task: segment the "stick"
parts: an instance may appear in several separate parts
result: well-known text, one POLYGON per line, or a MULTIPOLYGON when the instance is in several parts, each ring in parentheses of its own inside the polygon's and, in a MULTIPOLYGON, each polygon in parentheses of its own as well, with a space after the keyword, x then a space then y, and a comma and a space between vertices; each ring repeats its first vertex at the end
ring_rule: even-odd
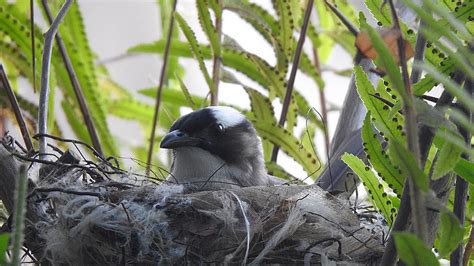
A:
MULTIPOLYGON (((306 9, 302 28, 297 45, 290 75, 287 85, 286 92, 284 100, 280 118, 279 123, 280 126, 284 126, 286 120, 286 116, 288 111, 294 85, 296 75, 298 68, 299 63, 301 54, 303 51, 303 45, 305 40, 307 28, 309 23, 311 12, 313 8, 313 0, 309 0, 306 9)), ((278 156, 279 148, 277 145, 274 145, 271 158, 271 162, 276 162, 278 156)))
POLYGON ((155 140, 155 134, 156 128, 158 121, 158 116, 160 107, 161 99, 162 92, 165 79, 166 71, 168 63, 169 54, 171 43, 172 35, 174 24, 174 13, 176 9, 177 1, 179 0, 174 0, 168 31, 167 36, 164 54, 163 63, 161 70, 159 83, 157 91, 153 121, 150 137, 150 141, 149 146, 147 158, 146 169, 146 175, 149 175, 150 171, 151 164, 154 144, 155 140))
POLYGON ((34 147, 27 127, 24 118, 22 114, 16 97, 10 85, 2 64, 0 64, 0 78, 2 85, 5 90, 14 113, 22 135, 24 141, 28 151, 33 151, 34 147))
MULTIPOLYGON (((91 138, 92 144, 95 149, 98 153, 103 154, 99 139, 92 119, 83 93, 78 79, 66 49, 63 41, 59 32, 56 35, 56 41, 62 58, 64 63, 75 94, 89 134, 91 138)), ((48 5, 47 0, 43 0, 41 1, 49 22, 52 23, 53 19, 51 12, 48 5)))
MULTIPOLYGON (((221 66, 222 58, 221 54, 215 55, 217 54, 213 54, 213 80, 215 87, 215 92, 211 91, 211 105, 217 105, 218 103, 218 92, 220 76, 220 70, 221 66)), ((222 0, 217 0, 221 10, 221 14, 215 14, 215 25, 219 42, 221 41, 222 31, 222 4, 223 6, 222 0)))
MULTIPOLYGON (((73 1, 74 0, 66 0, 64 4, 61 8, 56 18, 55 18, 47 32, 45 34, 45 39, 43 52, 42 59, 41 82, 39 106, 38 122, 39 126, 39 134, 47 134, 47 124, 49 93, 49 79, 51 59, 52 49, 54 39, 59 27, 59 26, 67 12, 73 1)), ((40 158, 44 159, 47 145, 46 138, 41 137, 39 143, 39 148, 40 158)))

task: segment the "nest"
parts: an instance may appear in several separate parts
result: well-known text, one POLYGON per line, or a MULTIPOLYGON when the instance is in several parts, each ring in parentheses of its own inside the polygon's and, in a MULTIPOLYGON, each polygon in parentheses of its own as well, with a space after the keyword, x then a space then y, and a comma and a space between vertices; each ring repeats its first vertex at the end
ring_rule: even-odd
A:
MULTIPOLYGON (((0 185, 14 184, 21 164, 29 164, 29 176, 40 175, 36 182, 30 181, 30 191, 28 196, 26 246, 40 263, 59 265, 137 265, 214 263, 243 264, 279 263, 284 264, 317 264, 331 261, 367 264, 375 263, 381 256, 384 248, 379 231, 369 231, 349 207, 349 201, 339 199, 317 187, 305 186, 252 187, 213 191, 189 192, 182 185, 163 182, 157 183, 146 177, 122 170, 115 164, 99 156, 97 162, 89 162, 67 151, 55 162, 46 162, 24 155, 13 149, 11 143, 4 140, 0 150, 0 185)), ((13 190, 0 190, 0 196, 11 215, 13 190)))

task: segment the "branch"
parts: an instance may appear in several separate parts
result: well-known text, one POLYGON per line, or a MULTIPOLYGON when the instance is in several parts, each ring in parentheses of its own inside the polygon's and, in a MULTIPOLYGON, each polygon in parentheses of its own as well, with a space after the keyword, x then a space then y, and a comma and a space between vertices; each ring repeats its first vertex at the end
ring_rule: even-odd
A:
MULTIPOLYGON (((50 28, 48 30, 45 34, 45 39, 42 60, 41 80, 39 106, 38 122, 39 126, 39 134, 46 134, 47 132, 48 100, 49 102, 49 79, 51 59, 52 49, 54 39, 59 27, 59 26, 67 12, 73 1, 74 0, 66 0, 64 4, 61 8, 57 16, 51 24, 50 28)), ((41 137, 39 142, 39 146, 40 158, 45 157, 46 149, 47 145, 46 138, 41 137)))
MULTIPOLYGON (((413 100, 411 84, 408 73, 408 69, 406 61, 404 42, 397 13, 396 12, 393 0, 388 0, 390 7, 394 24, 394 27, 400 34, 397 40, 398 48, 399 61, 401 65, 405 92, 405 96, 403 100, 403 110, 405 118, 405 124, 408 147, 409 150, 414 156, 418 166, 420 166, 420 151, 418 137, 418 126, 416 120, 416 112, 413 105, 413 100)), ((416 176, 409 175, 409 183, 410 203, 412 211, 412 221, 414 226, 414 230, 418 237, 424 242, 426 242, 427 236, 425 198, 424 193, 416 186, 415 181, 416 176)))
POLYGON ((34 0, 30 0, 30 21, 31 41, 32 61, 32 68, 33 86, 33 90, 35 94, 36 92, 36 58, 35 35, 34 24, 35 26, 34 13, 34 0))
MULTIPOLYGON (((454 198, 453 211, 456 216, 459 220, 462 227, 464 225, 466 206, 467 195, 468 191, 468 183, 460 176, 456 176, 455 196, 454 198)), ((451 265, 461 265, 463 258, 463 246, 461 242, 457 247, 450 257, 451 265)), ((468 129, 465 128, 458 124, 459 131, 465 141, 466 145, 470 145, 472 137, 468 129)), ((464 87, 468 94, 473 95, 474 89, 474 83, 470 80, 466 80, 464 87)), ((461 112, 472 121, 472 114, 465 105, 461 105, 461 112)), ((469 154, 463 152, 462 158, 469 160, 469 154)))
POLYGON ((20 168, 19 175, 16 179, 15 207, 15 210, 13 214, 14 221, 13 234, 12 257, 12 261, 11 265, 20 265, 20 254, 23 243, 25 237, 24 233, 25 225, 25 219, 27 206, 26 201, 26 197, 28 186, 28 179, 27 175, 26 166, 22 165, 20 168))
POLYGON ((146 167, 146 175, 149 175, 152 159, 153 150, 155 139, 155 133, 158 122, 158 117, 161 101, 161 97, 166 74, 169 56, 173 30, 174 24, 174 13, 176 9, 177 1, 179 0, 174 0, 173 4, 172 13, 170 17, 170 21, 167 36, 162 67, 161 70, 159 83, 157 91, 154 114, 152 127, 150 135, 150 141, 148 151, 146 167))
MULTIPOLYGON (((211 105, 217 105, 218 103, 218 93, 220 74, 220 70, 221 66, 222 58, 221 54, 213 54, 213 80, 215 87, 215 91, 211 91, 211 105)), ((222 31, 222 4, 223 6, 222 0, 217 0, 219 7, 220 5, 221 14, 215 14, 215 24, 217 35, 219 42, 221 41, 222 31)))
MULTIPOLYGON (((281 113, 279 123, 280 126, 284 126, 290 103, 294 86, 295 79, 299 64, 301 54, 303 51, 303 45, 305 40, 307 28, 309 24, 309 22, 314 0, 309 0, 305 10, 305 14, 301 31, 299 37, 294 57, 291 71, 289 79, 287 85, 286 92, 281 113)), ((279 148, 276 144, 273 148, 271 159, 271 162, 276 162, 279 150, 279 148)))
MULTIPOLYGON (((59 32, 56 36, 56 41, 70 80, 84 120, 87 129, 94 147, 100 154, 103 154, 99 139, 88 107, 78 79, 68 54, 63 41, 59 32)), ((49 22, 52 23, 53 19, 51 12, 49 8, 47 0, 43 0, 41 1, 49 22)))
POLYGON ((27 149, 29 151, 33 151, 34 147, 27 127, 16 97, 10 85, 2 64, 0 64, 0 80, 2 85, 5 90, 14 113, 27 149))

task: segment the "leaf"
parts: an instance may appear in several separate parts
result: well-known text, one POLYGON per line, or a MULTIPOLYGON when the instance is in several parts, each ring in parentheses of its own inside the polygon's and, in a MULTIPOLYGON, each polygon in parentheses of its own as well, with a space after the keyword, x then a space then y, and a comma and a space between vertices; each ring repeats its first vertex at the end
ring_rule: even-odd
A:
POLYGON ((248 95, 250 99, 252 113, 256 119, 261 121, 265 121, 269 123, 275 124, 277 123, 274 112, 273 107, 269 99, 257 91, 249 87, 245 86, 244 88, 248 95))
POLYGON ((418 162, 410 151, 403 145, 396 141, 392 141, 389 150, 389 155, 393 162, 401 168, 403 174, 408 175, 412 177, 417 187, 426 192, 429 187, 429 180, 423 170, 418 167, 418 162))
POLYGON ((183 93, 184 97, 186 100, 189 106, 194 110, 198 109, 199 107, 194 101, 188 89, 182 79, 177 75, 176 76, 180 84, 181 89, 183 93))
POLYGON ((365 165, 365 164, 361 159, 356 156, 351 154, 345 153, 341 158, 352 170, 361 180, 367 192, 370 196, 371 201, 384 217, 390 226, 394 221, 396 210, 392 205, 391 200, 387 197, 388 195, 384 190, 384 186, 375 175, 371 170, 371 168, 365 165))
POLYGON ((278 39, 283 49, 287 59, 292 58, 293 48, 293 43, 294 45, 293 37, 294 23, 293 16, 290 3, 292 1, 287 1, 273 0, 273 4, 275 7, 277 14, 279 18, 279 37, 278 39))
MULTIPOLYGON (((383 41, 388 48, 390 53, 397 64, 400 64, 399 60, 398 45, 397 40, 400 36, 400 32, 392 28, 388 29, 384 28, 379 30, 379 34, 381 35, 383 41)), ((362 54, 369 58, 374 60, 378 58, 378 53, 374 47, 368 33, 363 31, 357 35, 356 42, 356 46, 362 54)), ((408 41, 404 40, 405 58, 408 59, 413 57, 414 53, 413 49, 408 41)))
POLYGON ((283 151, 291 157, 298 163, 299 163, 308 174, 312 174, 316 171, 321 170, 321 165, 320 160, 311 153, 301 146, 299 141, 287 130, 278 125, 269 123, 270 122, 257 120, 252 122, 259 134, 264 140, 268 140, 274 144, 279 146, 283 151))
POLYGON ((373 46, 377 52, 379 61, 387 73, 389 80, 392 85, 404 99, 407 97, 404 85, 401 74, 399 68, 394 59, 392 55, 385 44, 382 38, 377 31, 368 25, 365 21, 361 20, 362 26, 361 24, 362 29, 368 31, 371 41, 373 46))
POLYGON ((395 243, 400 259, 404 262, 409 266, 414 266, 423 265, 430 266, 439 265, 439 263, 435 256, 428 247, 426 247, 424 243, 413 234, 412 233, 398 232, 394 232, 395 243))
POLYGON ((215 86, 211 77, 208 72, 204 63, 204 58, 194 33, 190 27, 184 19, 180 14, 176 12, 175 17, 187 40, 194 56, 197 60, 201 71, 211 92, 215 92, 216 90, 215 86))
POLYGON ((459 160, 462 152, 462 149, 461 149, 449 142, 445 142, 442 146, 438 151, 438 155, 434 163, 433 167, 433 171, 432 180, 436 180, 440 178, 449 172, 453 170, 453 169, 459 160))
POLYGON ((377 128, 388 138, 404 143, 403 132, 403 117, 399 113, 395 113, 395 117, 391 118, 387 115, 390 113, 390 107, 372 95, 375 95, 375 91, 365 72, 364 72, 360 66, 356 66, 355 69, 356 89, 360 97, 368 111, 370 111, 372 117, 377 128))
POLYGON ((267 161, 265 164, 268 172, 272 173, 272 175, 283 179, 289 181, 298 180, 298 179, 286 171, 285 170, 285 169, 276 163, 275 162, 267 161))
MULTIPOLYGON (((467 181, 473 184, 474 184, 474 163, 468 161, 464 159, 460 159, 457 163, 454 168, 455 173, 462 177, 467 181)), ((474 201, 474 197, 472 200, 474 201)))
POLYGON ((382 0, 365 0, 365 4, 374 17, 378 22, 379 27, 380 26, 385 25, 383 26, 388 26, 392 24, 392 19, 389 8, 389 5, 387 4, 384 5, 384 1, 382 0))
POLYGON ((6 265, 6 256, 9 240, 9 234, 7 233, 4 233, 0 234, 0 265, 6 265))
POLYGON ((200 22, 202 28, 206 34, 208 38, 213 51, 214 55, 219 56, 221 55, 221 47, 219 37, 216 30, 213 25, 212 22, 210 13, 208 9, 208 4, 209 6, 208 0, 199 0, 201 1, 196 1, 196 5, 198 13, 199 22, 200 22))
POLYGON ((383 180, 388 183, 390 188, 395 192, 393 193, 400 195, 402 191, 405 180, 405 176, 400 174, 397 167, 395 167, 389 159, 388 156, 377 138, 377 135, 372 128, 372 124, 370 118, 370 112, 368 112, 364 121, 361 131, 361 138, 362 136, 364 150, 370 163, 374 168, 382 179, 383 180))
POLYGON ((463 235, 464 231, 456 216, 452 213, 442 212, 440 219, 440 226, 438 230, 438 238, 440 239, 438 247, 438 250, 440 257, 445 257, 449 255, 457 246, 463 239, 463 235))

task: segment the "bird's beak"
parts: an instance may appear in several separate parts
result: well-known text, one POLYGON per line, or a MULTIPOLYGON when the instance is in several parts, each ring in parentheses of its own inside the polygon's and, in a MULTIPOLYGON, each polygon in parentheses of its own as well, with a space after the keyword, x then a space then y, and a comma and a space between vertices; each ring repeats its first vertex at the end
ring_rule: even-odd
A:
POLYGON ((160 148, 171 149, 182 147, 197 146, 200 142, 201 141, 197 138, 191 137, 187 134, 179 130, 174 130, 165 135, 160 144, 160 148))

